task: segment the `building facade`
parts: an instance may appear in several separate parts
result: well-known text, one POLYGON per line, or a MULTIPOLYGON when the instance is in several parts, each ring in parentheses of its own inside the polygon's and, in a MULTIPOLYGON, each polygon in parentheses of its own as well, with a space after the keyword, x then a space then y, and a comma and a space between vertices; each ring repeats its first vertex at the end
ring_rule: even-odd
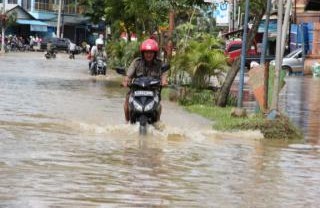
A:
MULTIPOLYGON (((34 19, 43 23, 43 26, 46 25, 46 29, 39 29, 39 26, 34 25, 34 21, 26 20, 24 18, 23 24, 30 24, 30 35, 38 34, 40 36, 56 36, 59 4, 59 0, 4 0, 6 4, 6 8, 14 7, 12 5, 18 5, 30 14, 34 19)), ((84 41, 88 38, 88 26, 90 25, 89 18, 83 15, 84 11, 84 7, 78 4, 78 0, 60 0, 62 1, 60 29, 61 33, 61 37, 65 38, 69 38, 73 42, 79 44, 84 41)), ((19 21, 16 22, 20 25, 19 21)))
POLYGON ((320 6, 320 1, 316 0, 293 0, 293 22, 299 25, 303 24, 307 26, 306 28, 306 32, 309 44, 310 50, 306 55, 305 64, 305 74, 311 74, 311 67, 314 62, 320 62, 320 6))

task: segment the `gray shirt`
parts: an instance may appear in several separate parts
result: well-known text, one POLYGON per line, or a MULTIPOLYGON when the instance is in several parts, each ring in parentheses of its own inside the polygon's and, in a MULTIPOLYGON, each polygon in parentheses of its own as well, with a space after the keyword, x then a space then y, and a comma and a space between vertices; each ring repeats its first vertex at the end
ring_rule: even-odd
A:
POLYGON ((151 65, 149 66, 146 65, 145 61, 141 58, 137 58, 133 60, 133 61, 130 65, 127 71, 127 76, 130 78, 134 78, 142 76, 149 76, 160 79, 162 75, 161 70, 162 63, 161 60, 155 59, 153 61, 151 65))

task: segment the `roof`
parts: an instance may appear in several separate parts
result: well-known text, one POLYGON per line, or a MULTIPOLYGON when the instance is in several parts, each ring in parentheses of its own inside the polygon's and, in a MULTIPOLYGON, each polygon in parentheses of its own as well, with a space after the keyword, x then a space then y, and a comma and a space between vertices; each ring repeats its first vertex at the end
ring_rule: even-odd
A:
POLYGON ((318 0, 308 0, 306 4, 305 10, 320 11, 320 1, 318 0))
MULTIPOLYGON (((12 14, 10 13, 16 12, 18 16, 16 17, 19 19, 35 19, 31 14, 24 9, 24 8, 17 4, 7 4, 6 3, 5 8, 7 14, 12 14)), ((3 5, 1 2, 0 6, 0 10, 2 10, 3 5)))
MULTIPOLYGON (((12 10, 13 9, 18 6, 20 5, 16 4, 5 4, 5 10, 8 11, 12 10)), ((3 3, 0 3, 0 9, 1 11, 3 7, 3 3)))

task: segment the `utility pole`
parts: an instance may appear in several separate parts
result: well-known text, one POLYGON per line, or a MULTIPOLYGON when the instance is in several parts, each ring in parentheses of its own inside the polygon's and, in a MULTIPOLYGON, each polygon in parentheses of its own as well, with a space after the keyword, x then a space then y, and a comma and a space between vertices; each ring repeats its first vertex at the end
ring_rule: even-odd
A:
POLYGON ((282 49, 281 45, 282 35, 282 30, 283 10, 283 0, 278 0, 278 4, 277 25, 277 36, 276 49, 275 72, 274 83, 272 100, 271 109, 273 111, 278 111, 279 88, 280 82, 281 59, 281 53, 282 49))
POLYGON ((247 48, 246 50, 247 35, 248 25, 249 7, 249 0, 246 0, 245 9, 245 18, 243 30, 242 44, 241 55, 241 60, 240 75, 239 86, 238 97, 237 106, 238 108, 242 108, 243 101, 244 75, 245 62, 246 54, 247 48))
MULTIPOLYGON (((1 19, 2 22, 1 27, 1 34, 2 34, 1 38, 2 36, 1 41, 1 52, 3 53, 5 52, 4 48, 5 42, 5 20, 1 19)), ((3 0, 2 14, 2 18, 5 18, 6 12, 6 0, 3 0)))
POLYGON ((60 29, 61 25, 60 27, 61 21, 61 14, 62 0, 59 0, 58 16, 57 21, 57 37, 60 38, 60 29))
POLYGON ((64 14, 65 10, 64 5, 64 0, 62 0, 62 6, 63 8, 61 10, 61 32, 60 35, 62 39, 64 36, 64 14))
POLYGON ((284 55, 286 43, 286 36, 290 20, 289 17, 290 19, 290 14, 291 10, 292 2, 291 0, 287 0, 286 5, 285 15, 284 20, 282 31, 282 35, 281 44, 282 45, 281 50, 281 66, 282 64, 282 60, 284 55))
POLYGON ((268 108, 268 94, 269 70, 269 64, 266 65, 265 62, 266 51, 268 43, 269 24, 270 15, 271 7, 271 0, 267 0, 267 4, 266 17, 265 21, 263 38, 261 56, 260 60, 260 64, 263 68, 264 66, 264 101, 263 106, 264 110, 267 110, 268 108))
POLYGON ((268 40, 269 24, 270 16, 271 4, 271 0, 267 0, 267 4, 266 17, 265 21, 264 30, 265 31, 263 35, 262 50, 261 52, 260 65, 264 66, 263 65, 265 64, 266 48, 267 50, 268 40))
POLYGON ((233 27, 233 31, 235 31, 236 25, 236 12, 237 14, 236 10, 237 12, 237 7, 236 0, 233 0, 233 21, 232 19, 233 27))

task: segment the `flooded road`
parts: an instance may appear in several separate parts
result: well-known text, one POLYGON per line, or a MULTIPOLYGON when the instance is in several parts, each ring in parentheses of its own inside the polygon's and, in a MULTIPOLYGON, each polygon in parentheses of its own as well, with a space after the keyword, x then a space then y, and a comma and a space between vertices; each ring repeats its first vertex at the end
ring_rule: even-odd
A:
POLYGON ((220 133, 211 130, 212 122, 197 116, 186 112, 174 104, 167 102, 163 102, 163 127, 157 130, 150 127, 147 137, 139 137, 137 126, 124 124, 122 108, 123 100, 126 90, 119 87, 121 78, 108 70, 107 77, 91 78, 87 71, 87 61, 81 56, 77 56, 75 60, 68 60, 66 54, 58 54, 57 60, 45 60, 42 53, 16 54, 11 53, 0 57, 0 207, 28 208, 57 207, 218 207, 230 208, 237 207, 318 207, 320 191, 320 150, 290 145, 282 141, 263 141, 258 133, 252 132, 220 133))

